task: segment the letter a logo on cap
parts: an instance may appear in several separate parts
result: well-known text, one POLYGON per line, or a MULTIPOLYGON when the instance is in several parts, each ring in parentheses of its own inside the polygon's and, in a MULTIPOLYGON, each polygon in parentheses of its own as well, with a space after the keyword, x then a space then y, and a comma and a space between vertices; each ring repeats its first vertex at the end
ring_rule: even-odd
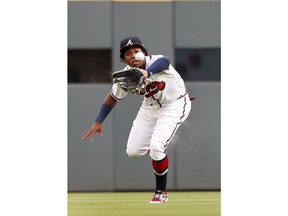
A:
POLYGON ((133 45, 133 43, 131 39, 127 42, 126 46, 131 45, 133 45))

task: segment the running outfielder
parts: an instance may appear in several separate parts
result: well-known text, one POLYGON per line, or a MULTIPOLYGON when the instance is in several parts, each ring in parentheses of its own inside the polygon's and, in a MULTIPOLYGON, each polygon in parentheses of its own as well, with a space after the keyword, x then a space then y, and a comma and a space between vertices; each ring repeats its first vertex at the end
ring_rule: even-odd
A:
POLYGON ((129 157, 138 157, 149 154, 152 160, 152 164, 156 180, 156 185, 153 197, 150 203, 164 203, 168 201, 167 188, 166 189, 167 181, 168 167, 169 163, 167 153, 167 147, 178 129, 188 116, 191 108, 191 100, 195 98, 189 96, 183 80, 165 56, 161 55, 152 55, 148 56, 148 52, 138 37, 134 36, 123 39, 120 43, 120 60, 128 65, 123 70, 112 73, 113 85, 111 90, 106 97, 102 105, 96 120, 90 129, 83 133, 83 141, 89 136, 91 142, 96 134, 103 135, 102 124, 105 119, 118 101, 121 101, 130 93, 143 96, 143 101, 129 135, 126 151, 129 157))

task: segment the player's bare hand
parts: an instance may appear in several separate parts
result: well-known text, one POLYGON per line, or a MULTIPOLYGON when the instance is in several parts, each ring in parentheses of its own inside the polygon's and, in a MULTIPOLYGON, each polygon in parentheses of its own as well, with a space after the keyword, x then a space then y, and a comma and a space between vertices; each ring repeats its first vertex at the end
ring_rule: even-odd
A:
POLYGON ((83 135, 82 140, 86 140, 86 138, 90 136, 90 141, 92 141, 93 140, 95 135, 98 133, 102 136, 103 136, 103 134, 102 123, 96 122, 94 122, 90 129, 84 132, 83 135))
POLYGON ((138 68, 143 74, 147 79, 149 73, 147 73, 149 72, 143 69, 138 68))

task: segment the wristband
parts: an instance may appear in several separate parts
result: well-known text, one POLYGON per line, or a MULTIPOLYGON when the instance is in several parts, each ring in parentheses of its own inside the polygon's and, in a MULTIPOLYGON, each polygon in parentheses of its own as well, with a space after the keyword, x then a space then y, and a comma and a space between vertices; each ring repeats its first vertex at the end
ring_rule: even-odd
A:
POLYGON ((98 115, 95 121, 101 123, 103 122, 108 115, 112 109, 113 108, 109 105, 105 103, 103 103, 100 110, 98 115))

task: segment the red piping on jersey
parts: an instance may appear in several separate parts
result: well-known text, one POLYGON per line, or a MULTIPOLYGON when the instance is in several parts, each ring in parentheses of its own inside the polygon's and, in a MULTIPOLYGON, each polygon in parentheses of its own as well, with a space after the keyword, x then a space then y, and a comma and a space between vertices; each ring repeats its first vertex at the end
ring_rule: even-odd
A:
POLYGON ((158 102, 156 103, 158 103, 161 108, 162 106, 162 105, 159 101, 159 100, 154 98, 154 96, 151 97, 156 101, 158 102))
POLYGON ((187 91, 183 94, 185 95, 180 95, 177 99, 177 100, 182 98, 183 96, 184 98, 187 93, 187 91))
POLYGON ((121 99, 116 97, 112 92, 111 90, 110 94, 115 100, 119 101, 123 100, 123 98, 121 99))
MULTIPOLYGON (((195 98, 197 97, 191 96, 189 96, 190 101, 197 99, 195 98)), ((180 95, 177 99, 177 100, 183 97, 187 94, 187 90, 186 93, 184 95, 180 95)))

